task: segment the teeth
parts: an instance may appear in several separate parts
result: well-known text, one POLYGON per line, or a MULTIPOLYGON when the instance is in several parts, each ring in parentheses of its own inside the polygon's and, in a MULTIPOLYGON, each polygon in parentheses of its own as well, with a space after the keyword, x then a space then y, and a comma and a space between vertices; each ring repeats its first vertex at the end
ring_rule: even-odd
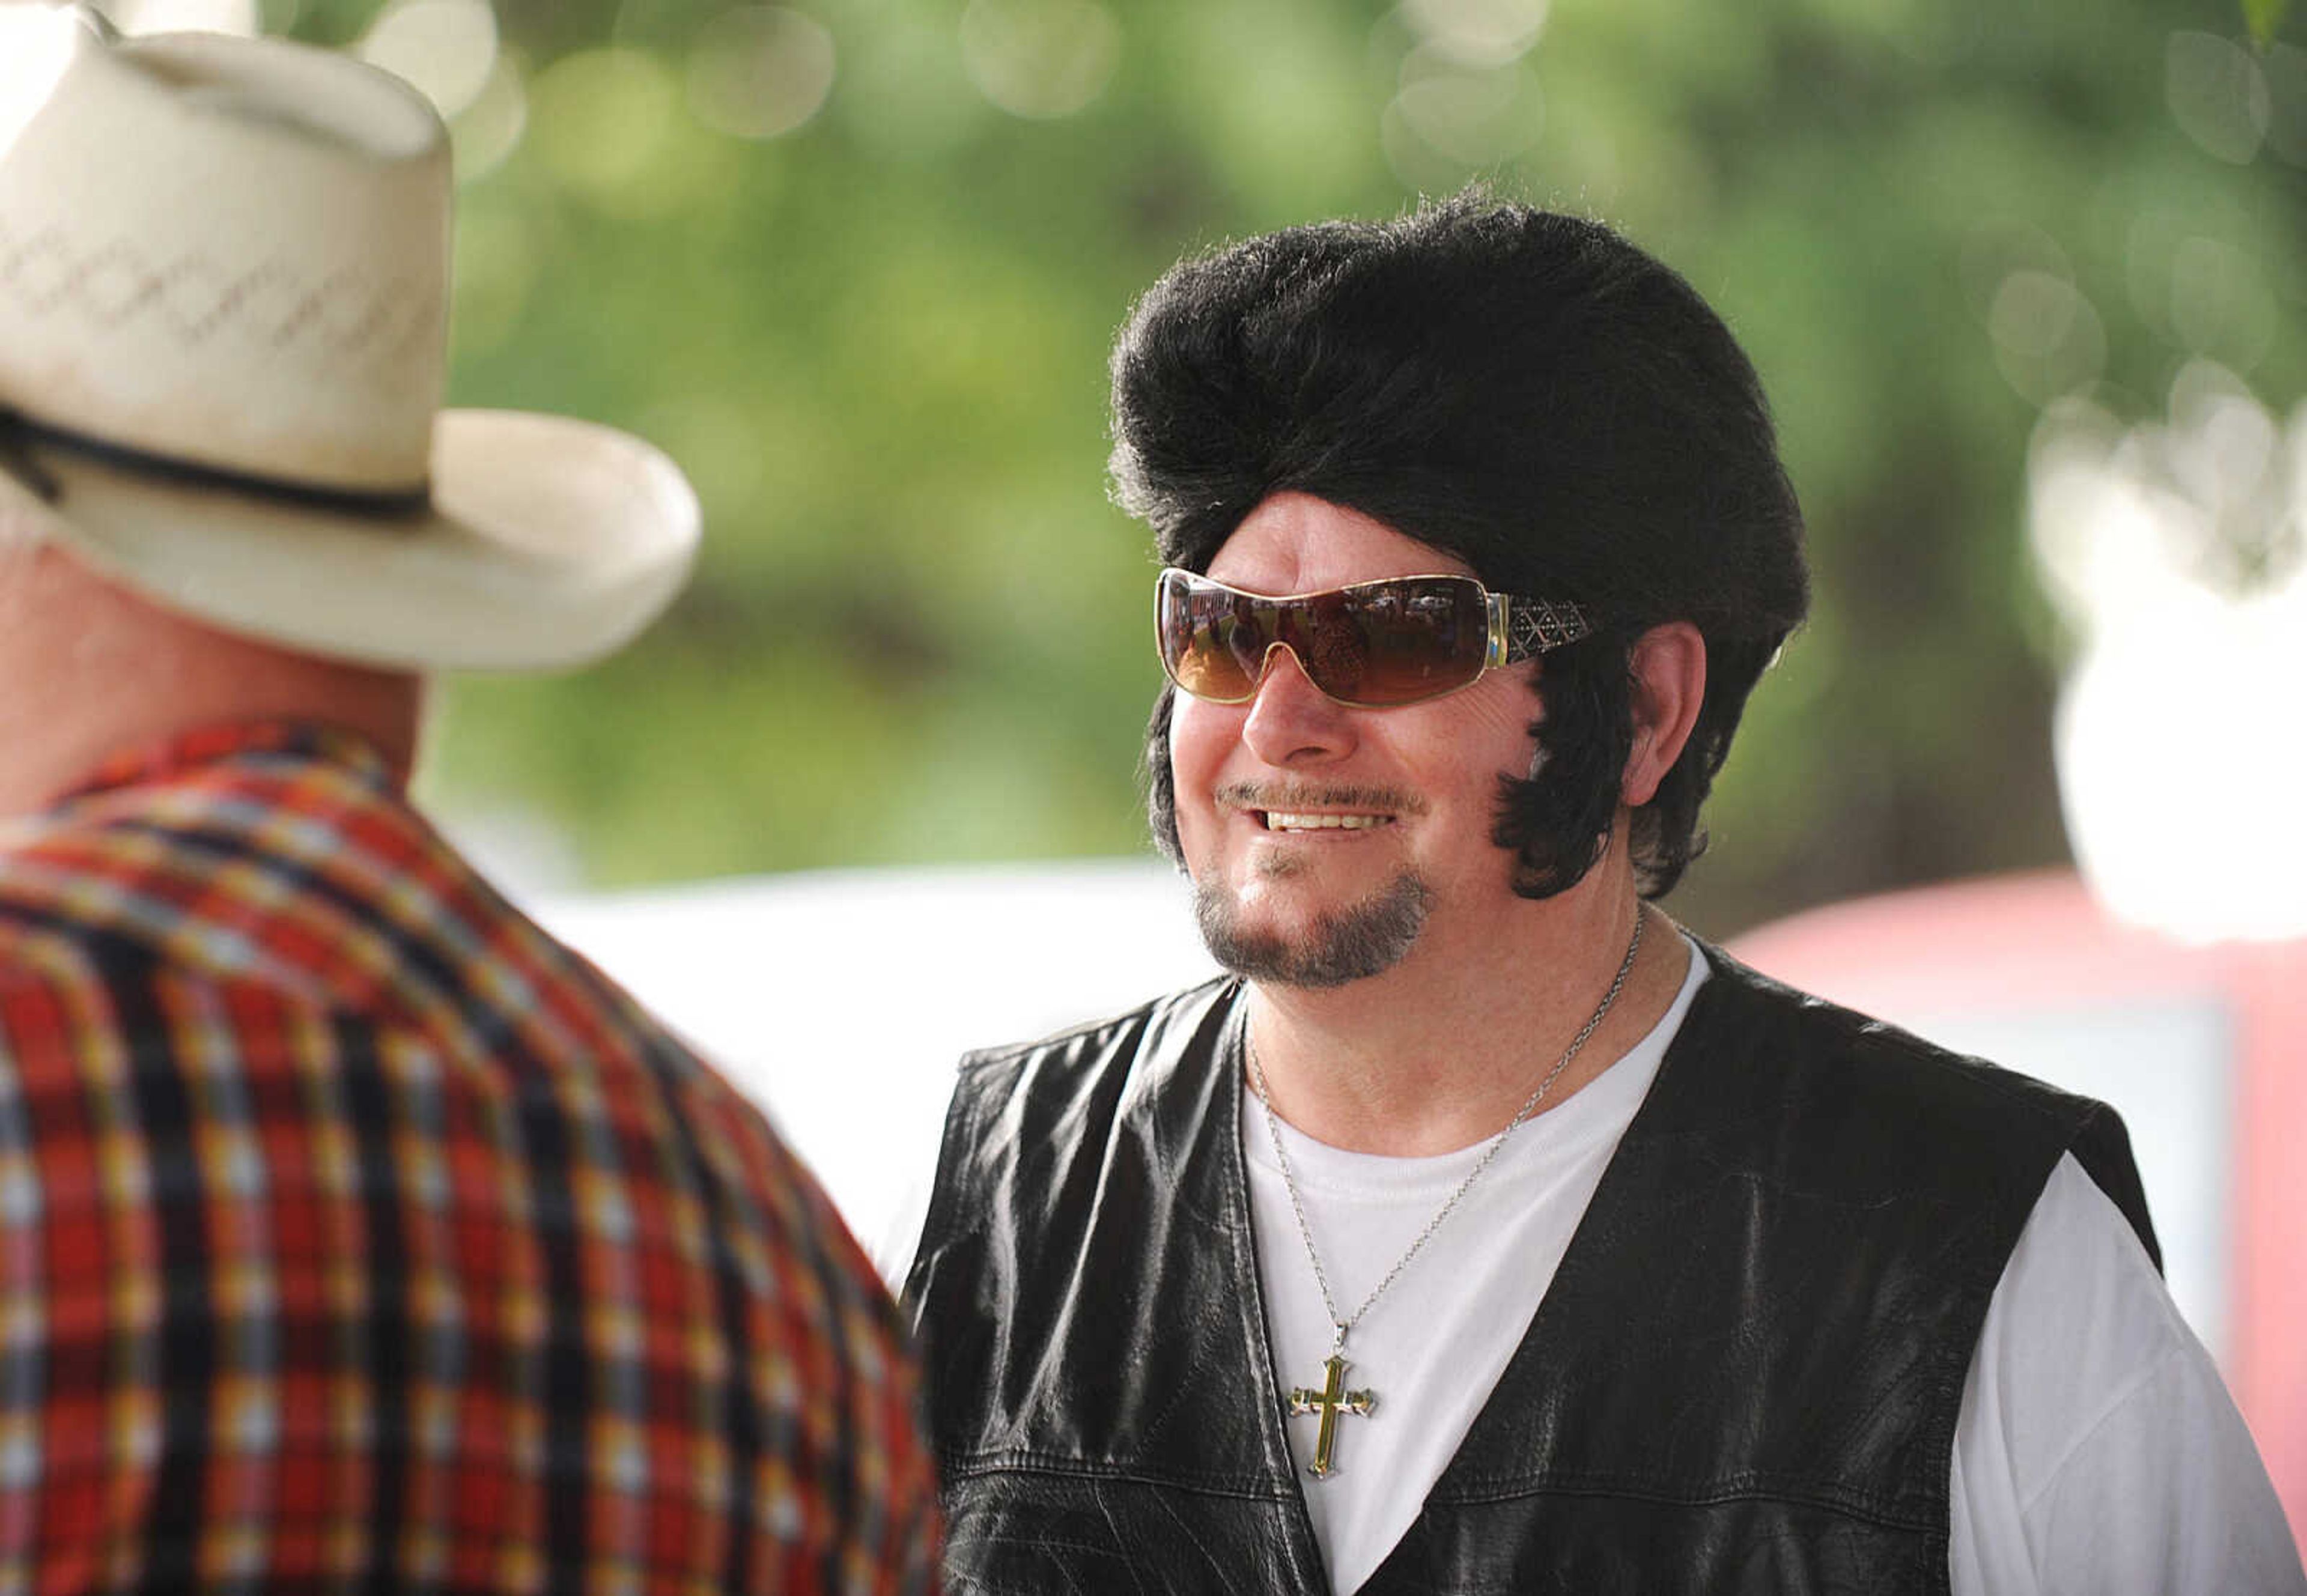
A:
POLYGON ((1355 829, 1372 828, 1392 822, 1391 816, 1367 814, 1312 813, 1293 813, 1268 811, 1265 815, 1266 829, 1273 830, 1320 829, 1325 828, 1355 829))

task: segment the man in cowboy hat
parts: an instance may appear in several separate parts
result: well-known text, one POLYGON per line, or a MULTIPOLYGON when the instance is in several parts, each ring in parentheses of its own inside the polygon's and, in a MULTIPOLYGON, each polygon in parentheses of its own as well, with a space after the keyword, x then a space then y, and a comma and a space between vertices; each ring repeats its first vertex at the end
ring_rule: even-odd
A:
POLYGON ((1114 355, 1115 481, 1158 537, 1157 640, 1169 676, 1148 744, 1155 837, 1185 868, 1222 979, 1046 1041, 966 1060, 907 1290, 922 1336, 956 1583, 1005 1592, 1835 1593, 2307 1592, 2268 1478, 2209 1360, 2170 1305, 2123 1130, 2111 1111, 1778 988, 1681 931, 1657 906, 1698 848, 1697 815, 1754 685, 1807 604, 1799 518, 1754 373, 1726 328, 1682 279, 1598 224, 1469 198, 1382 225, 1299 227, 1179 265, 1137 307, 1114 355))
POLYGON ((638 439, 553 416, 441 412, 450 155, 439 119, 406 84, 356 62, 307 47, 189 34, 116 42, 73 12, 19 5, 0 14, 0 1587, 28 1590, 915 1591, 933 1580, 934 1494, 894 1312, 827 1202, 755 1110, 622 993, 499 897, 407 803, 425 673, 446 666, 570 667, 614 649, 664 608, 691 559, 698 509, 674 466, 638 439))

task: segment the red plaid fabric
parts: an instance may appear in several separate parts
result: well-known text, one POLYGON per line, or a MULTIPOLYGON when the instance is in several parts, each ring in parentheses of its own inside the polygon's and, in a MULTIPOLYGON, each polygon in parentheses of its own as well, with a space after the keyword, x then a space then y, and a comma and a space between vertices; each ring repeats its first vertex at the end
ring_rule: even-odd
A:
POLYGON ((833 1210, 757 1112, 596 973, 508 906, 407 806, 373 751, 329 733, 273 725, 208 733, 121 765, 40 818, 0 828, 0 1596, 133 1591, 626 1593, 913 1592, 934 1583, 934 1486, 895 1314, 833 1210))

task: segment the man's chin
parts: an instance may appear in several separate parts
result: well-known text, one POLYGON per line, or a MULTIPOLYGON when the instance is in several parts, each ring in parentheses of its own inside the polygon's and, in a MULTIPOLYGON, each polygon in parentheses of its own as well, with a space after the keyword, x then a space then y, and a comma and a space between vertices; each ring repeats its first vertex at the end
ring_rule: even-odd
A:
POLYGON ((1322 914, 1300 931, 1286 932, 1248 925, 1237 892, 1221 882, 1197 882, 1194 897, 1195 916, 1206 947, 1221 966, 1248 980, 1266 984, 1318 990, 1335 988, 1390 971, 1409 955, 1424 926, 1431 906, 1432 893, 1419 874, 1405 869, 1378 892, 1344 908, 1322 914))

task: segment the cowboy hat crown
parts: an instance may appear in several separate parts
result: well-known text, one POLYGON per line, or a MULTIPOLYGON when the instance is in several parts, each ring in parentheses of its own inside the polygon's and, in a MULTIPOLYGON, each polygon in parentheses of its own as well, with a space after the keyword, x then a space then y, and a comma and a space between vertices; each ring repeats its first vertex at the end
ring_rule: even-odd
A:
POLYGON ((392 75, 339 54, 281 41, 184 33, 118 40, 79 10, 35 4, 0 6, 0 404, 13 473, 0 473, 0 505, 124 585, 211 623, 313 652, 391 666, 542 667, 579 664, 616 648, 654 617, 679 589, 698 541, 697 502, 673 462, 638 438, 564 417, 444 408, 452 182, 447 133, 428 101, 392 75))

